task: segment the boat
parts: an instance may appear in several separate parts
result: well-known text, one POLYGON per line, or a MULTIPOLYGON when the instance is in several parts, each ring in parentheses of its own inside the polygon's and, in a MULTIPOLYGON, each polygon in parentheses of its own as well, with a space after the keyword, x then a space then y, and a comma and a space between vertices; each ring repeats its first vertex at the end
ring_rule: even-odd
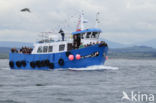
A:
MULTIPOLYGON (((64 40, 64 34, 63 30, 59 30, 62 36, 62 40, 56 40, 51 38, 45 39, 43 39, 35 43, 33 48, 23 47, 19 50, 12 48, 9 54, 9 65, 11 69, 33 70, 42 70, 59 69, 78 68, 83 68, 94 65, 104 65, 105 62, 108 57, 107 54, 108 50, 108 46, 106 42, 105 41, 101 41, 99 37, 101 34, 102 30, 96 27, 94 28, 88 28, 84 29, 84 24, 83 15, 85 14, 81 14, 80 17, 76 31, 71 33, 71 37, 73 37, 69 40, 64 40)), ((97 24, 97 19, 96 22, 97 24)))

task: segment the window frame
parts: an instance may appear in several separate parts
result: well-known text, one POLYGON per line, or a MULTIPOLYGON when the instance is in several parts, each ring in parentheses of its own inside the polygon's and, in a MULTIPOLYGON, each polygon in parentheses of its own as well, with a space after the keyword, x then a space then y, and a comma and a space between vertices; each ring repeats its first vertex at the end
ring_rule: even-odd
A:
POLYGON ((91 38, 97 38, 98 32, 92 32, 91 38), (93 35, 94 33, 94 37, 93 35))
POLYGON ((87 32, 86 34, 86 38, 91 38, 92 32, 87 32))
POLYGON ((96 37, 97 38, 99 38, 100 34, 100 32, 97 32, 96 37))
POLYGON ((80 35, 81 39, 84 39, 85 37, 85 33, 81 33, 80 35))
POLYGON ((65 44, 61 44, 59 45, 59 51, 64 51, 65 49, 65 44), (63 50, 62 47, 60 47, 61 46, 63 46, 63 50))
POLYGON ((49 46, 48 47, 48 52, 53 52, 53 46, 49 46), (49 48, 51 47, 51 49, 49 48))
POLYGON ((43 53, 47 53, 48 52, 48 46, 43 46, 43 53), (45 47, 47 48, 45 49, 45 47), (46 50, 46 51, 45 51, 46 50))
POLYGON ((37 53, 42 53, 43 51, 43 46, 39 46, 37 50, 37 53), (39 50, 40 48, 40 52, 39 50))

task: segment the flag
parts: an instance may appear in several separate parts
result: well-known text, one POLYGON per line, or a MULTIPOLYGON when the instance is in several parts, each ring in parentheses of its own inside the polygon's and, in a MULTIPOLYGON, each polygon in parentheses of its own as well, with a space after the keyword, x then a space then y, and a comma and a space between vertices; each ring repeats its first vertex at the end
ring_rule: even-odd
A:
POLYGON ((88 20, 84 20, 83 23, 88 23, 88 20))

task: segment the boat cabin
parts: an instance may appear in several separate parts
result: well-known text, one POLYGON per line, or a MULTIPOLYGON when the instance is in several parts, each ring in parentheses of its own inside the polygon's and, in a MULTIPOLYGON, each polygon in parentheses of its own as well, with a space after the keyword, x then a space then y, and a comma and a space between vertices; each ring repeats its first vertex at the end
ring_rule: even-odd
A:
POLYGON ((101 30, 99 29, 95 29, 95 28, 93 29, 86 29, 81 31, 77 31, 72 33, 73 37, 73 41, 53 41, 49 42, 51 41, 45 42, 47 41, 41 42, 39 42, 34 45, 34 50, 33 48, 32 54, 40 54, 55 53, 63 52, 68 51, 73 49, 77 49, 81 46, 79 45, 84 45, 92 43, 96 43, 98 41, 100 33, 101 33, 101 30))
POLYGON ((78 49, 80 45, 83 44, 87 44, 91 42, 95 42, 98 41, 100 33, 101 33, 101 30, 96 28, 97 29, 94 28, 92 29, 86 29, 81 31, 77 31, 72 33, 73 35, 73 43, 75 50, 77 47, 78 49))

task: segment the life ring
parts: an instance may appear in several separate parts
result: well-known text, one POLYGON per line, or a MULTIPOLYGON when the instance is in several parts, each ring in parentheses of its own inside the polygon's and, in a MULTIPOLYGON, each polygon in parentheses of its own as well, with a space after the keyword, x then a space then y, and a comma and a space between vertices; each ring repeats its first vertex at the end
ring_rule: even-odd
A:
POLYGON ((45 65, 45 66, 49 66, 50 63, 48 59, 44 61, 45 65))
POLYGON ((36 67, 36 63, 32 61, 31 63, 30 61, 30 65, 33 69, 34 68, 36 67))
POLYGON ((50 69, 54 69, 54 64, 53 63, 49 63, 49 67, 50 69))
POLYGON ((67 50, 66 55, 67 57, 72 53, 68 51, 67 50))
POLYGON ((21 65, 22 65, 20 61, 17 61, 16 64, 17 67, 21 67, 21 65))
POLYGON ((36 61, 36 66, 41 67, 41 62, 40 61, 36 61))
POLYGON ((41 67, 44 67, 45 65, 45 61, 41 61, 40 64, 41 67))
POLYGON ((24 68, 26 65, 26 61, 22 60, 24 61, 21 61, 21 63, 23 66, 24 68))
POLYGON ((64 61, 61 57, 58 61, 58 63, 61 67, 62 66, 64 65, 64 61))
POLYGON ((10 60, 9 65, 12 69, 14 67, 14 63, 15 62, 11 61, 10 60))

